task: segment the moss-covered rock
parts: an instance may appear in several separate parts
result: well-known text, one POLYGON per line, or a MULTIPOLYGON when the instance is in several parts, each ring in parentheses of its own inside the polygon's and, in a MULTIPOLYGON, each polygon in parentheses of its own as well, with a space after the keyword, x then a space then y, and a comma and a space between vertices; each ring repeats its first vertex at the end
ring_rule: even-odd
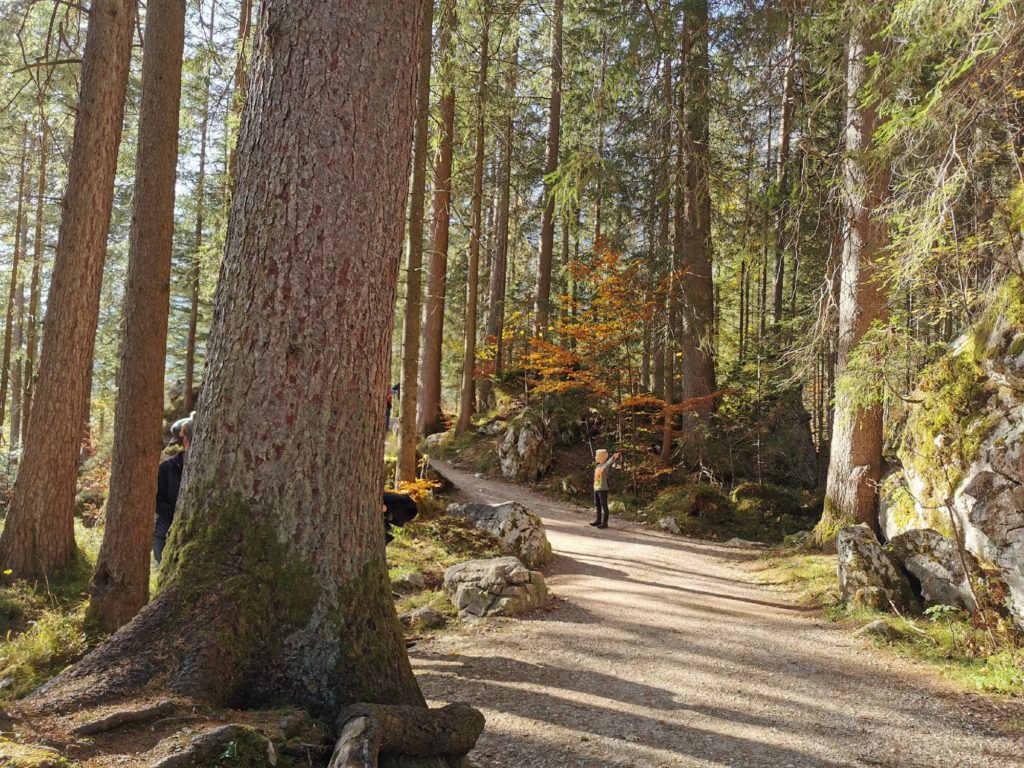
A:
POLYGON ((922 373, 914 397, 916 402, 906 422, 899 451, 903 475, 886 482, 882 495, 883 521, 889 537, 914 528, 934 528, 945 536, 961 536, 967 548, 982 561, 992 564, 1009 589, 1011 608, 1024 628, 1024 285, 1017 276, 1008 281, 973 328, 953 344, 947 354, 922 373))

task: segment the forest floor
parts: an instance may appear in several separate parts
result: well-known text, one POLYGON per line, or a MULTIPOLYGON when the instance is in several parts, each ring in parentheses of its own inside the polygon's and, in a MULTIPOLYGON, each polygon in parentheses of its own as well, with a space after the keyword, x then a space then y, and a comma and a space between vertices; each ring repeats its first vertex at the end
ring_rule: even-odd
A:
POLYGON ((887 766, 892 768, 1024 766, 1024 704, 973 694, 939 678, 932 668, 896 656, 825 622, 770 585, 754 583, 757 552, 660 533, 613 518, 607 531, 589 527, 590 510, 549 499, 523 488, 442 465, 440 470, 456 484, 459 499, 493 503, 515 498, 543 517, 556 557, 544 574, 556 601, 549 610, 517 620, 492 620, 418 645, 411 654, 422 688, 433 706, 461 699, 483 710, 488 723, 474 756, 482 768, 580 766, 887 766))

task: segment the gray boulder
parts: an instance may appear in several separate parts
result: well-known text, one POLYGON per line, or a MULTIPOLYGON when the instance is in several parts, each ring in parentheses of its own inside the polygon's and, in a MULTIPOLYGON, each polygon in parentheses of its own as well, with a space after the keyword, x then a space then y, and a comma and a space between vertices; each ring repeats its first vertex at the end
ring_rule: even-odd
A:
POLYGON ((946 355, 921 373, 913 407, 907 419, 899 451, 902 468, 895 480, 883 486, 883 521, 889 539, 911 529, 931 528, 950 538, 959 533, 966 548, 981 561, 992 565, 1009 592, 1008 605, 1020 628, 1024 629, 1024 285, 1014 276, 1006 284, 974 327, 951 345, 946 355))
POLYGON ((401 594, 411 594, 426 589, 426 581, 424 575, 418 572, 413 572, 398 577, 392 581, 392 589, 401 594))
MULTIPOLYGON (((891 542, 894 553, 906 569, 920 582, 923 600, 929 605, 950 605, 972 612, 977 608, 968 580, 968 574, 964 569, 954 541, 931 529, 914 529, 894 537, 891 542)), ((979 572, 978 560, 969 552, 964 552, 964 559, 972 575, 979 572)))
POLYGON ((670 516, 667 516, 659 519, 658 524, 661 529, 666 532, 677 535, 681 535, 682 531, 676 519, 670 516))
POLYGON ((444 576, 444 591, 459 612, 460 617, 471 620, 492 616, 513 616, 541 607, 547 603, 548 594, 542 573, 527 569, 517 558, 509 556, 487 560, 472 560, 450 567, 444 576))
POLYGON ((519 559, 527 568, 537 569, 549 564, 553 556, 551 546, 547 539, 543 523, 540 517, 518 502, 509 501, 501 504, 491 505, 481 503, 457 504, 448 505, 447 514, 470 518, 475 526, 492 534, 498 539, 503 550, 519 559))
POLYGON ((443 615, 431 606, 428 605, 403 614, 399 618, 403 625, 415 629, 432 629, 440 627, 445 624, 445 619, 443 615))
POLYGON ((537 410, 525 409, 509 423, 508 428, 498 447, 498 456, 503 475, 514 480, 531 482, 539 479, 547 473, 553 463, 555 441, 546 419, 537 410))
POLYGON ((881 546, 870 529, 862 525, 842 529, 837 536, 838 574, 842 598, 851 605, 879 610, 891 610, 892 605, 900 612, 917 609, 917 601, 908 579, 895 557, 881 546))

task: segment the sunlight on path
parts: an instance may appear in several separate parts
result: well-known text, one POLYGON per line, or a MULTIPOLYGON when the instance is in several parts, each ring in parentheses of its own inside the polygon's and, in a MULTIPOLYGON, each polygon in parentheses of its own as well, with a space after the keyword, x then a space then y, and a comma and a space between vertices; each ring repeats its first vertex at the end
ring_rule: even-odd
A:
POLYGON ((475 756, 482 765, 496 768, 566 766, 940 766, 1024 766, 1024 751, 1015 740, 989 733, 983 719, 965 709, 965 700, 900 661, 808 619, 772 591, 752 585, 740 565, 754 556, 714 544, 667 536, 613 520, 606 532, 589 528, 590 511, 545 499, 524 489, 445 468, 465 499, 493 502, 515 498, 543 516, 556 558, 544 574, 557 601, 554 609, 520 620, 491 620, 456 635, 421 645, 412 654, 414 667, 432 706, 463 699, 484 710, 488 723, 475 756))

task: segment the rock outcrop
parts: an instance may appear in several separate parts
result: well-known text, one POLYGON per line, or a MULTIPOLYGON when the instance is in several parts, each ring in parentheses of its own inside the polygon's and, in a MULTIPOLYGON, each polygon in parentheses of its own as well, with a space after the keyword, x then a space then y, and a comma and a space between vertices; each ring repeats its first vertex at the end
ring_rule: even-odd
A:
POLYGON ((527 569, 517 558, 509 556, 496 559, 467 561, 453 566, 446 571, 444 579, 444 590, 462 618, 471 620, 492 616, 513 616, 541 607, 547 603, 548 594, 542 573, 527 569))
POLYGON ((555 437, 552 433, 548 421, 540 412, 527 408, 509 422, 508 428, 498 447, 498 455, 502 472, 505 477, 519 481, 533 482, 545 475, 551 467, 554 459, 555 437))
POLYGON ((491 505, 481 503, 451 504, 446 513, 471 519, 475 526, 492 534, 498 539, 503 551, 517 558, 529 569, 538 569, 550 563, 553 555, 541 518, 518 502, 509 501, 501 504, 491 505))
POLYGON ((1024 284, 1016 277, 1009 280, 994 303, 973 329, 955 342, 947 354, 923 372, 916 389, 899 452, 902 470, 883 485, 882 522, 889 539, 911 529, 931 528, 948 537, 961 536, 966 548, 980 560, 993 565, 1010 592, 1010 606, 1020 626, 1024 629, 1024 284))
POLYGON ((893 606, 900 612, 913 610, 918 607, 918 602, 908 579, 894 556, 880 545, 868 526, 860 525, 842 529, 837 536, 838 574, 842 598, 851 605, 879 610, 890 610, 893 606))
POLYGON ((893 552, 906 570, 914 576, 919 583, 922 597, 927 605, 946 605, 958 607, 970 612, 976 611, 977 607, 968 579, 981 573, 976 558, 969 552, 964 552, 964 564, 954 541, 931 529, 914 529, 895 536, 891 541, 893 552))

